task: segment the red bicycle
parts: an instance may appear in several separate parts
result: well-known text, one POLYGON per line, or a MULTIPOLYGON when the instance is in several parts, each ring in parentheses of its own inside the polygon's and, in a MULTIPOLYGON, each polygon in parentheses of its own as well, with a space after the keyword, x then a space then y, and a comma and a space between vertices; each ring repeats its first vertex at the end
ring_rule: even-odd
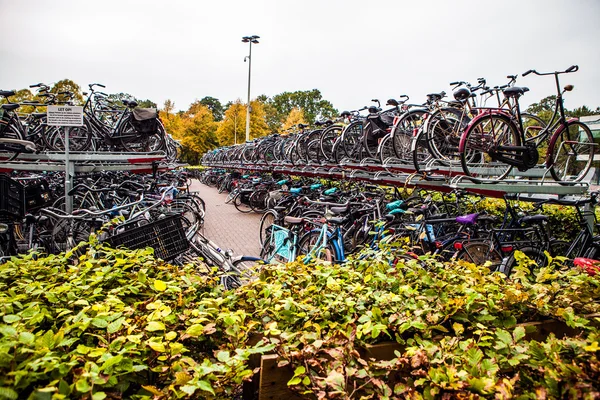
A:
POLYGON ((555 180, 564 185, 580 181, 585 177, 592 165, 595 145, 591 131, 585 124, 573 118, 566 119, 563 103, 563 94, 573 89, 573 85, 566 85, 562 91, 559 81, 559 74, 577 72, 578 66, 574 65, 564 71, 542 73, 532 70, 524 72, 523 77, 533 73, 541 76, 554 74, 557 91, 557 97, 553 115, 546 128, 538 127, 533 135, 531 126, 524 129, 518 99, 528 89, 519 87, 506 88, 503 92, 511 105, 509 109, 492 109, 484 110, 471 121, 461 136, 459 150, 463 172, 474 182, 485 180, 498 181, 504 179, 514 167, 523 172, 536 167, 542 151, 546 153, 545 166, 555 180))

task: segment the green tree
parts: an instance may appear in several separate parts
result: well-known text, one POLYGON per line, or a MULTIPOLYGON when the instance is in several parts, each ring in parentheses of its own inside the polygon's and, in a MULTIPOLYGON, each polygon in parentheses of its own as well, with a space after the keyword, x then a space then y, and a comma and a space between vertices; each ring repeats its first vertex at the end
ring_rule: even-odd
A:
POLYGON ((584 116, 595 115, 600 114, 600 107, 598 107, 594 110, 593 110, 589 108, 585 105, 582 106, 577 108, 567 113, 571 116, 577 118, 584 116))
POLYGON ((282 122, 281 117, 269 97, 263 94, 263 95, 258 96, 256 100, 262 104, 265 112, 265 121, 268 127, 269 133, 276 133, 281 130, 283 121, 282 122))
POLYGON ((212 113, 215 121, 219 122, 223 120, 223 116, 224 110, 223 106, 219 100, 215 98, 210 96, 206 96, 200 100, 200 103, 208 107, 212 113))
MULTIPOLYGON (((556 101, 556 95, 551 95, 541 100, 537 103, 533 103, 527 108, 526 112, 537 115, 548 124, 553 114, 556 101)), ((600 114, 600 107, 598 107, 594 110, 584 105, 571 111, 565 108, 565 113, 569 116, 576 118, 584 116, 600 114)))
POLYGON ((270 102, 275 108, 277 112, 279 121, 283 122, 294 108, 299 108, 303 110, 305 119, 311 123, 318 118, 331 118, 337 115, 337 111, 329 101, 323 99, 321 92, 317 89, 312 90, 291 92, 286 92, 273 96, 270 102))
POLYGON ((138 103, 138 107, 145 108, 158 108, 156 103, 148 99, 144 100, 139 99, 128 93, 119 92, 121 93, 111 94, 108 97, 109 99, 118 105, 123 106, 123 100, 131 101, 135 101, 138 103))

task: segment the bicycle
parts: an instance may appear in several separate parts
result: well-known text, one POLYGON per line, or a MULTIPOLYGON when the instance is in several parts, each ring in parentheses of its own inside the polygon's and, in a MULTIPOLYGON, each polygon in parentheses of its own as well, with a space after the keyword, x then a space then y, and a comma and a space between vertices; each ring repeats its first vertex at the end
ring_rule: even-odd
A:
POLYGON ((550 122, 539 134, 528 137, 524 128, 518 100, 525 92, 524 88, 512 87, 504 89, 504 96, 513 101, 512 112, 500 109, 485 110, 473 119, 465 130, 460 139, 459 150, 462 168, 465 175, 474 182, 478 183, 485 179, 498 182, 508 176, 514 166, 522 173, 537 166, 539 155, 539 149, 547 137, 550 136, 545 164, 546 169, 559 184, 570 184, 581 181, 586 175, 592 165, 595 145, 591 131, 586 125, 575 119, 566 119, 563 103, 563 94, 573 89, 573 85, 566 85, 562 91, 558 80, 561 74, 576 72, 579 68, 574 65, 563 71, 542 73, 532 70, 524 72, 523 77, 533 73, 540 76, 553 75, 556 83, 557 97, 554 112, 550 122))

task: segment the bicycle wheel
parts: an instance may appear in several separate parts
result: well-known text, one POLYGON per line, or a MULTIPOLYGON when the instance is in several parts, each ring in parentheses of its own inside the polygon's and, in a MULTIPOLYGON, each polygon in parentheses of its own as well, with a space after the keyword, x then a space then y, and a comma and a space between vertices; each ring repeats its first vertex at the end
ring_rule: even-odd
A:
POLYGON ((252 209, 249 202, 248 193, 240 192, 238 194, 233 201, 235 208, 239 211, 243 213, 249 213, 253 210, 252 209))
POLYGON ((225 201, 225 204, 228 204, 232 202, 238 194, 240 192, 236 189, 234 189, 230 191, 225 201))
POLYGON ((459 161, 458 151, 460 138, 471 119, 464 114, 463 110, 450 108, 446 108, 437 111, 431 114, 427 122, 426 138, 431 154, 443 163, 459 161))
POLYGON ((257 213, 263 213, 267 209, 266 205, 266 201, 268 197, 268 191, 265 189, 253 192, 249 198, 249 203, 252 210, 257 213))
POLYGON ((221 276, 221 282, 226 290, 234 289, 243 285, 251 281, 254 277, 260 266, 259 263, 264 260, 256 257, 246 256, 242 256, 237 258, 231 262, 230 270, 225 273, 221 276))
POLYGON ((322 157, 326 160, 330 160, 332 157, 332 152, 334 144, 342 132, 344 127, 340 125, 332 125, 323 131, 319 140, 319 145, 322 157))
POLYGON ((467 261, 479 266, 483 265, 490 260, 491 264, 490 270, 493 271, 502 263, 502 256, 493 246, 490 242, 484 241, 478 242, 472 242, 464 243, 461 251, 457 254, 456 258, 459 260, 467 261))
POLYGON ((259 236, 259 240, 261 247, 264 245, 265 241, 267 241, 270 235, 270 229, 271 225, 275 223, 275 222, 279 217, 276 211, 272 210, 269 210, 263 214, 260 221, 259 236))
POLYGON ((416 172, 420 172, 432 159, 431 151, 427 144, 426 135, 423 129, 421 127, 417 133, 412 139, 411 146, 411 150, 410 154, 412 159, 412 163, 414 168, 416 172))
POLYGON ((362 142, 363 149, 366 157, 371 158, 376 158, 380 140, 379 141, 377 137, 377 133, 379 128, 371 121, 367 121, 364 125, 363 129, 362 142))
POLYGON ((320 148, 320 143, 318 139, 316 139, 309 142, 306 146, 306 152, 307 160, 310 162, 315 162, 319 163, 323 160, 322 159, 320 148))
POLYGON ((332 243, 328 241, 324 247, 322 247, 320 240, 322 241, 321 234, 321 230, 317 231, 312 231, 305 234, 300 240, 298 246, 298 254, 310 257, 310 261, 317 260, 330 262, 333 260, 335 253, 332 243))
POLYGON ((343 132, 341 138, 342 142, 342 148, 345 155, 351 159, 354 159, 359 157, 360 148, 363 146, 361 141, 363 133, 363 121, 356 121, 346 127, 343 132))
MULTIPOLYGON (((84 125, 76 127, 70 127, 69 134, 69 151, 84 151, 90 148, 92 138, 91 129, 86 122, 84 125)), ((42 134, 51 150, 64 152, 66 148, 66 127, 50 126, 45 125, 42 134)))
POLYGON ((549 168, 553 179, 562 184, 567 184, 571 182, 579 182, 586 176, 594 160, 594 141, 592 133, 588 126, 578 121, 570 121, 558 128, 550 140, 546 162, 547 167, 549 168))
POLYGON ((534 265, 530 264, 529 267, 532 274, 536 268, 542 268, 547 266, 549 261, 547 257, 544 252, 538 249, 531 247, 523 247, 525 248, 518 249, 509 256, 504 265, 503 271, 509 278, 512 274, 514 268, 519 264, 515 256, 515 252, 519 251, 523 253, 535 263, 534 265))
POLYGON ((388 160, 392 160, 395 156, 393 145, 393 138, 390 132, 382 139, 379 145, 377 152, 377 156, 381 164, 387 164, 388 160))
POLYGON ((405 163, 410 163, 412 160, 411 147, 415 129, 419 129, 421 127, 423 120, 423 116, 427 113, 423 110, 406 112, 397 122, 392 129, 392 145, 396 157, 405 163))
POLYGON ((493 180, 502 180, 511 172, 512 166, 504 162, 496 160, 496 154, 511 159, 518 159, 522 156, 518 152, 503 151, 501 147, 510 146, 520 146, 520 138, 518 134, 518 130, 508 117, 501 115, 487 115, 477 121, 466 130, 461 138, 461 144, 459 148, 462 168, 465 174, 475 182, 480 182, 480 177, 493 180))

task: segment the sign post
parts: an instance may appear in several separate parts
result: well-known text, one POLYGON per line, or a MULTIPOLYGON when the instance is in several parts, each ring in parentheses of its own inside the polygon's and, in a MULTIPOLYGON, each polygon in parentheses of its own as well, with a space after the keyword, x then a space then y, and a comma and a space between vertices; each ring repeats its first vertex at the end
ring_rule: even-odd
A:
POLYGON ((56 126, 60 129, 64 129, 65 145, 65 210, 67 214, 72 214, 73 208, 72 196, 67 193, 73 188, 74 169, 74 165, 69 158, 69 136, 72 127, 79 127, 83 126, 83 106, 58 105, 51 105, 47 107, 47 126, 56 126))

